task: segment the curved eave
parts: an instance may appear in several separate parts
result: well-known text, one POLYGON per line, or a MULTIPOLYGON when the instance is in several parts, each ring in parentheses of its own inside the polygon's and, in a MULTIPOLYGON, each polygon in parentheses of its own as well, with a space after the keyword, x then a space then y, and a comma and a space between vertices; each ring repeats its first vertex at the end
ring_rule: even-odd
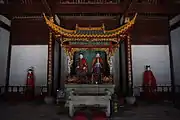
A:
POLYGON ((54 32, 57 34, 61 34, 59 35, 70 38, 109 38, 116 37, 127 32, 134 24, 137 16, 137 13, 136 13, 132 20, 129 21, 129 22, 122 26, 116 29, 110 30, 105 30, 105 33, 101 35, 99 34, 90 34, 92 35, 86 34, 76 34, 76 30, 69 30, 61 27, 55 24, 46 17, 44 13, 43 16, 44 14, 44 18, 46 23, 50 28, 54 32))

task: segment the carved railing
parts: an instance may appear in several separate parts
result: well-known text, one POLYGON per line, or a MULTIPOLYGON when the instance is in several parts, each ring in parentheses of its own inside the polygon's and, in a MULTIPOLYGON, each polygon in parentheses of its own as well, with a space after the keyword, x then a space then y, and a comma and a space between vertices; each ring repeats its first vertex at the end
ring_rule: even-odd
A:
MULTIPOLYGON (((20 100, 24 100, 27 92, 28 86, 8 86, 7 88, 4 86, 0 86, 0 97, 3 97, 1 98, 6 97, 7 99, 18 100, 16 99, 20 100)), ((34 94, 35 92, 34 98, 44 97, 47 93, 47 86, 36 86, 35 89, 34 94)))
MULTIPOLYGON (((164 85, 159 85, 154 89, 153 93, 156 97, 157 100, 172 100, 174 96, 173 97, 172 86, 170 86, 166 85, 168 86, 164 85)), ((134 87, 134 92, 135 96, 137 96, 142 99, 146 99, 146 97, 145 97, 147 93, 143 90, 145 89, 148 90, 146 89, 151 89, 151 86, 145 86, 147 87, 140 86, 136 86, 138 87, 134 87)), ((176 86, 177 88, 179 87, 177 86, 176 86)))
MULTIPOLYGON (((173 94, 172 90, 172 86, 160 85, 158 85, 155 90, 155 95, 156 93, 157 100, 170 100, 175 99, 180 100, 180 84, 179 86, 175 86, 175 91, 173 94)), ((5 91, 5 89, 7 89, 5 86, 0 86, 0 97, 7 96, 8 96, 9 99, 13 98, 14 99, 18 98, 19 99, 24 99, 26 91, 27 86, 8 86, 8 90, 9 91, 5 91)), ((46 95, 47 91, 47 87, 45 86, 36 86, 35 89, 35 97, 44 97, 46 95)), ((135 96, 138 96, 139 98, 143 98, 143 100, 146 93, 143 90, 143 86, 137 86, 135 87, 134 88, 135 96), (139 92, 139 95, 137 95, 137 92, 139 92)))

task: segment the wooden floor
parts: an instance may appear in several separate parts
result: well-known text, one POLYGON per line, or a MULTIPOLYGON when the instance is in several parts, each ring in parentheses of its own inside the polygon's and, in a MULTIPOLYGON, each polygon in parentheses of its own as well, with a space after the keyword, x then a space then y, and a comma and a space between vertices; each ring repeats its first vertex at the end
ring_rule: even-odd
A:
MULTIPOLYGON (((71 118, 69 118, 67 114, 63 113, 60 112, 62 112, 61 107, 60 107, 53 105, 48 105, 36 103, 21 103, 17 104, 13 103, 7 103, 1 102, 0 105, 0 118, 3 120, 71 120, 71 118)), ((172 106, 171 104, 139 104, 138 106, 134 107, 128 107, 122 108, 120 112, 116 114, 113 118, 110 118, 110 120, 179 120, 180 116, 180 111, 172 106)))

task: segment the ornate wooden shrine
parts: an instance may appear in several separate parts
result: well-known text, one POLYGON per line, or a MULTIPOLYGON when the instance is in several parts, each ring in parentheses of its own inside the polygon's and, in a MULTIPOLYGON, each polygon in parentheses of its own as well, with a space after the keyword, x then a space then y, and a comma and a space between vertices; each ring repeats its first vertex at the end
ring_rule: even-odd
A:
MULTIPOLYGON (((106 58, 105 62, 107 62, 106 72, 103 74, 102 79, 103 83, 106 83, 113 84, 113 80, 112 71, 113 68, 112 63, 112 57, 116 51, 119 47, 121 40, 126 40, 127 45, 126 46, 128 68, 128 79, 130 87, 132 85, 132 81, 131 54, 131 42, 130 31, 129 31, 133 26, 135 23, 135 19, 136 21, 137 14, 130 20, 129 20, 123 25, 115 29, 111 30, 106 30, 104 25, 103 23, 101 27, 90 27, 92 26, 86 27, 81 27, 77 25, 76 24, 76 29, 72 30, 69 30, 55 24, 53 20, 53 16, 48 18, 44 13, 44 18, 47 25, 49 26, 50 30, 50 34, 49 45, 48 43, 49 48, 48 50, 49 56, 48 61, 49 59, 48 66, 48 84, 51 84, 52 80, 52 50, 52 34, 57 38, 55 39, 59 39, 59 42, 64 49, 68 58, 68 70, 69 76, 66 83, 80 83, 76 81, 80 80, 76 77, 72 75, 73 64, 75 61, 75 54, 80 53, 78 54, 82 54, 82 51, 87 51, 89 50, 99 54, 98 52, 104 52, 106 56, 107 57, 103 57, 106 58)), ((94 76, 90 76, 90 80, 89 80, 88 84, 92 83, 92 77, 94 76)), ((89 73, 91 73, 90 71, 92 70, 88 69, 89 73)))

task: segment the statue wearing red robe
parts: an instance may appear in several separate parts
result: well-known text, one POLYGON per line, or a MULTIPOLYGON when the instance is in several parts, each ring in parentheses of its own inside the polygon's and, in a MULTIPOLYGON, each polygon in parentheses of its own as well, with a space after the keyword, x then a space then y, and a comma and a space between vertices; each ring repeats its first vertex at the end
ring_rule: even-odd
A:
POLYGON ((30 67, 27 72, 27 76, 26 87, 27 85, 26 94, 26 98, 30 100, 31 99, 33 99, 34 95, 35 84, 34 73, 33 67, 30 67))
POLYGON ((102 83, 101 76, 103 72, 103 62, 102 58, 101 58, 99 53, 97 53, 96 56, 97 57, 93 59, 92 66, 92 81, 96 83, 97 84, 98 83, 102 83))
POLYGON ((93 59, 92 66, 92 72, 98 74, 102 73, 103 71, 103 59, 101 58, 99 53, 97 53, 96 56, 97 57, 93 59))
POLYGON ((84 59, 82 54, 80 54, 79 60, 78 60, 76 68, 77 75, 83 76, 84 75, 87 73, 88 67, 87 62, 85 58, 84 59))
POLYGON ((143 84, 145 96, 148 98, 153 99, 153 98, 155 94, 155 90, 157 85, 156 84, 156 80, 154 76, 152 70, 151 72, 150 66, 146 66, 146 69, 144 73, 143 84))

